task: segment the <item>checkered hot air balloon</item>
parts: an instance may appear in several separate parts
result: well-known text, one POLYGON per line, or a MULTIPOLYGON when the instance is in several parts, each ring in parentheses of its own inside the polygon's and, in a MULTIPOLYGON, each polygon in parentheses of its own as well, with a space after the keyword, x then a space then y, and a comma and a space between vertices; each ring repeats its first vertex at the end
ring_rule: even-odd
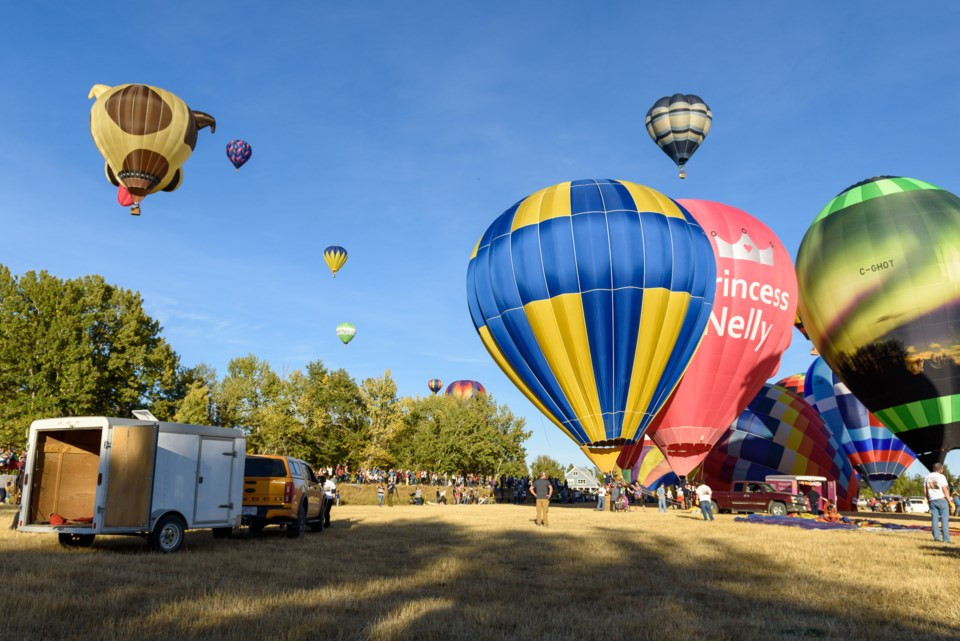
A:
POLYGON ((430 379, 428 382, 428 389, 434 394, 438 393, 442 389, 443 385, 442 381, 439 379, 430 379))
POLYGON ((474 396, 486 393, 484 386, 477 381, 469 380, 458 380, 448 385, 445 392, 445 395, 461 399, 468 399, 474 396))
POLYGON ((710 242, 702 227, 676 202, 653 189, 621 180, 577 180, 542 189, 515 204, 493 222, 476 246, 467 271, 468 306, 473 322, 488 352, 516 386, 604 472, 611 471, 622 448, 640 438, 681 377, 703 336, 716 290, 716 266, 710 242))
POLYGON ((798 395, 805 398, 804 385, 806 374, 802 372, 785 377, 775 384, 784 387, 798 395))
POLYGON ((818 411, 855 468, 875 493, 882 494, 887 492, 894 482, 914 461, 916 457, 910 449, 888 429, 856 398, 822 358, 816 358, 805 375, 804 396, 818 411))
POLYGON ((857 493, 859 486, 852 466, 818 412, 798 395, 780 386, 767 384, 742 413, 705 459, 702 468, 702 473, 708 484, 714 487, 727 487, 735 480, 764 480, 766 476, 778 474, 822 476, 836 482, 839 509, 851 509, 851 500, 857 493))
POLYGON ((226 154, 231 163, 234 165, 236 171, 250 159, 252 154, 252 148, 250 144, 245 141, 237 139, 229 141, 226 147, 226 154))
POLYGON ((323 254, 324 260, 335 278, 337 272, 343 267, 347 260, 348 254, 344 248, 339 246, 330 246, 324 249, 323 254))
POLYGON ((646 115, 645 123, 649 136, 677 165, 680 179, 686 178, 685 165, 701 144, 709 132, 712 122, 712 111, 700 97, 692 94, 686 95, 677 93, 672 96, 666 96, 655 102, 646 115))

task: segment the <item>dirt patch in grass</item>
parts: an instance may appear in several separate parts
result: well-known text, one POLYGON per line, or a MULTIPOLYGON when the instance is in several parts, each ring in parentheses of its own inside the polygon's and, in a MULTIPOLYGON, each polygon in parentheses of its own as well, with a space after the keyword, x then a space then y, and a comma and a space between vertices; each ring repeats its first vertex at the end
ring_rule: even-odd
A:
MULTIPOLYGON (((52 536, 0 531, 0 561, 6 637, 33 639, 373 639, 377 640, 644 639, 871 639, 892 641, 960 638, 960 566, 956 547, 934 545, 929 533, 820 532, 735 523, 729 515, 707 524, 690 514, 643 512, 624 514, 598 513, 586 507, 553 507, 548 529, 533 525, 533 506, 472 506, 377 507, 357 506, 334 508, 334 527, 297 542, 270 528, 258 539, 243 532, 228 540, 214 540, 208 532, 192 532, 182 553, 166 556, 151 553, 139 539, 100 537, 89 550, 63 550, 52 536)), ((5 527, 12 513, 0 512, 5 527)))

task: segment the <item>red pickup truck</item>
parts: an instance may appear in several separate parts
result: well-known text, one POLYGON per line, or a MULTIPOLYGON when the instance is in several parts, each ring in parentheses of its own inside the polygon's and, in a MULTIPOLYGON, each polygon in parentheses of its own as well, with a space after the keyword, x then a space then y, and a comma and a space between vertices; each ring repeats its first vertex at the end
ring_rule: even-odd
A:
POLYGON ((776 490, 766 482, 760 481, 737 481, 732 483, 729 491, 714 491, 712 495, 714 511, 725 512, 766 512, 772 515, 783 516, 789 513, 808 512, 806 499, 802 496, 776 490))

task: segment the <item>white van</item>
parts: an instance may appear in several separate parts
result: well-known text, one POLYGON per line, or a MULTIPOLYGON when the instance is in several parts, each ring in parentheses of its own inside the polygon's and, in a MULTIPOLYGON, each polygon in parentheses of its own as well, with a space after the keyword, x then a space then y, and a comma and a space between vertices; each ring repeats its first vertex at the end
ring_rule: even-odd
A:
POLYGON ((904 500, 904 511, 910 513, 929 513, 929 506, 926 498, 919 496, 910 496, 904 500))
POLYGON ((167 553, 180 549, 186 529, 211 528, 215 536, 225 536, 240 523, 245 452, 245 433, 238 429, 159 422, 146 412, 140 420, 103 417, 81 417, 34 420, 30 429, 18 526, 19 531, 56 533, 64 546, 89 546, 97 534, 144 535, 154 549, 167 553))

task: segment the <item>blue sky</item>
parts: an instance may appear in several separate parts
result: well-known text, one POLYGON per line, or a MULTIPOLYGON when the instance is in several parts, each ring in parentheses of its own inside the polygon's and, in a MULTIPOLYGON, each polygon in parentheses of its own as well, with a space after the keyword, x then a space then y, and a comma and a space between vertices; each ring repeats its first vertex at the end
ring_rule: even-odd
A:
MULTIPOLYGON (((223 373, 230 358, 253 352, 284 372, 318 358, 361 379, 391 370, 404 395, 426 394, 426 380, 474 378, 529 422, 528 452, 581 463, 579 450, 543 418, 496 367, 477 338, 466 307, 465 270, 471 249, 491 221, 512 203, 540 188, 574 178, 622 178, 651 186, 671 196, 713 199, 742 208, 771 225, 793 256, 810 221, 829 199, 848 185, 875 174, 906 174, 960 192, 955 154, 960 86, 960 9, 946 3, 915 2, 907 12, 896 2, 731 3, 398 1, 360 2, 18 3, 5 6, 0 45, 4 81, 0 87, 0 261, 17 273, 40 268, 66 278, 94 272, 141 293, 186 365, 204 361, 223 373), (179 192, 149 196, 138 219, 117 205, 88 129, 91 85, 141 82, 166 88, 217 119, 217 133, 202 132, 179 192), (642 119, 653 100, 674 92, 697 93, 713 107, 714 127, 680 183, 669 160, 649 141, 642 119), (251 142, 254 158, 237 174, 225 159, 224 146, 233 137, 251 142), (350 260, 334 281, 322 262, 321 250, 332 243, 349 248, 350 260), (334 327, 344 320, 358 325, 358 338, 346 348, 335 338, 334 327)), ((807 369, 809 345, 797 334, 781 365, 781 375, 807 369)), ((960 453, 947 460, 960 468, 960 453)))

